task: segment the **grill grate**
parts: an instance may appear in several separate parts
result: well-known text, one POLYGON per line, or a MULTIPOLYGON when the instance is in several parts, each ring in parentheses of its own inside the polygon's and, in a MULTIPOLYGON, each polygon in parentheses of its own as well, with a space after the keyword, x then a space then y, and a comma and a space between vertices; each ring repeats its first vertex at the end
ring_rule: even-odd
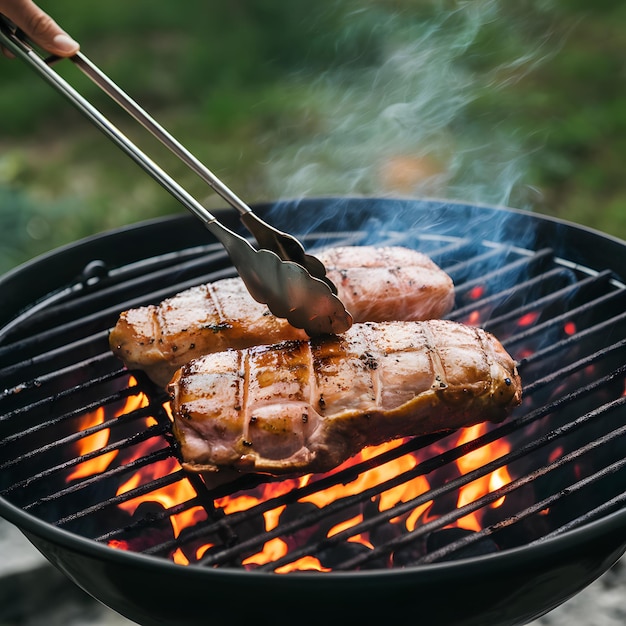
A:
MULTIPOLYGON (((108 350, 107 334, 122 309, 155 302, 195 284, 234 275, 225 253, 215 244, 167 252, 112 268, 95 258, 75 282, 63 287, 5 327, 0 352, 0 375, 6 389, 0 394, 0 496, 42 520, 98 542, 172 560, 182 553, 188 561, 208 567, 241 567, 273 539, 289 545, 287 552, 252 567, 276 572, 305 557, 316 557, 324 567, 342 571, 437 562, 538 542, 623 507, 626 479, 623 434, 626 291, 611 271, 596 271, 559 258, 549 246, 534 250, 413 229, 383 232, 376 243, 410 246, 424 251, 454 278, 457 304, 450 318, 490 329, 518 360, 525 390, 524 403, 511 419, 461 443, 456 433, 405 440, 391 448, 303 484, 251 476, 207 490, 196 475, 188 475, 180 468, 176 443, 171 435, 165 395, 139 372, 126 372, 108 350), (312 504, 310 497, 330 488, 348 484, 392 461, 411 459, 408 467, 353 493, 347 493, 322 506, 312 504), (511 475, 510 481, 466 504, 457 505, 459 490, 505 466, 511 475), (480 450, 488 443, 507 440, 509 451, 463 474, 451 469, 457 460, 480 450), (377 507, 387 493, 427 476, 428 489, 381 510, 377 507), (186 498, 133 505, 140 496, 167 492, 183 483, 188 486, 186 498), (229 512, 223 498, 262 493, 257 503, 229 512), (431 502, 429 509, 410 530, 397 531, 397 523, 431 502), (484 525, 478 529, 459 528, 457 521, 482 510, 484 525), (85 475, 76 472, 88 462, 110 459, 98 472, 85 475), (119 489, 142 470, 150 472, 141 482, 119 489), (175 535, 173 528, 183 516, 193 520, 175 535), (266 527, 266 515, 281 510, 272 527, 266 527), (288 486, 272 496, 265 487, 279 484, 288 486), (100 412, 101 420, 90 423, 84 419, 100 412), (353 540, 366 535, 366 544, 353 540)), ((302 235, 309 250, 321 242, 347 246, 372 242, 366 230, 302 235)))

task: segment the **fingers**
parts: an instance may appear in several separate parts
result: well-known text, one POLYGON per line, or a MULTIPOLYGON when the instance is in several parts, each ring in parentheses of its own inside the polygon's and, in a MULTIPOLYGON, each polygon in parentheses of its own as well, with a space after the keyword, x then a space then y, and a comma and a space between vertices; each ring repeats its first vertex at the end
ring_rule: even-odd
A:
MULTIPOLYGON (((62 29, 56 23, 51 17, 30 0, 1 0, 0 5, 0 11, 28 36, 32 41, 50 53, 64 57, 74 55, 79 49, 79 44, 75 41, 62 29)), ((4 54, 10 56, 5 49, 4 54)))

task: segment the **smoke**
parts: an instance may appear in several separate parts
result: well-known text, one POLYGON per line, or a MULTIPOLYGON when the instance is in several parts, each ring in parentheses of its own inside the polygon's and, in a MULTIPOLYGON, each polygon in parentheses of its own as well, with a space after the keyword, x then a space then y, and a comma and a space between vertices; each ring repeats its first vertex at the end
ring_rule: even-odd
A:
POLYGON ((350 14, 347 29, 371 29, 371 40, 379 46, 377 62, 364 67, 349 61, 313 81, 306 106, 316 128, 308 140, 282 148, 267 165, 270 188, 275 197, 285 198, 336 195, 435 197, 507 206, 515 188, 523 184, 530 156, 519 136, 505 122, 484 113, 477 115, 472 106, 479 98, 505 88, 518 80, 541 60, 541 46, 536 44, 518 54, 492 64, 475 56, 474 48, 486 29, 505 28, 499 1, 456 2, 431 4, 431 12, 423 18, 389 14, 379 7, 373 17, 374 6, 350 14))

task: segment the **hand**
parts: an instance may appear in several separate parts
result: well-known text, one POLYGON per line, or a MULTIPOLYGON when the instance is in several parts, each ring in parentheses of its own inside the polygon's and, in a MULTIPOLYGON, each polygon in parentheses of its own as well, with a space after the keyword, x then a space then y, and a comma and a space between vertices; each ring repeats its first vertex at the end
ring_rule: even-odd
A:
MULTIPOLYGON (((19 28, 35 43, 51 54, 64 57, 71 56, 79 51, 79 44, 70 37, 65 31, 60 28, 52 18, 31 0, 0 0, 0 12, 19 28)), ((14 56, 4 48, 3 53, 9 57, 14 56)))

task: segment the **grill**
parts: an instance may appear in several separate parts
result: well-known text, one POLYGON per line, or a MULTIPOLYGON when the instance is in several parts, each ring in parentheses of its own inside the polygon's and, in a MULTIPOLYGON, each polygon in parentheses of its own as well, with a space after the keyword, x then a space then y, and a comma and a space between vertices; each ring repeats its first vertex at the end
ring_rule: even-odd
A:
MULTIPOLYGON (((519 363, 525 393, 523 404, 503 424, 406 440, 365 452, 332 472, 297 481, 247 475, 207 490, 199 477, 181 470, 164 394, 139 372, 128 372, 108 350, 107 335, 121 310, 159 301, 187 287, 235 274, 223 249, 189 216, 178 216, 126 228, 78 242, 18 268, 0 281, 3 306, 0 316, 0 514, 17 525, 45 555, 81 587, 122 614, 143 624, 191 624, 233 618, 233 611, 245 610, 260 624, 291 618, 306 606, 306 618, 336 621, 411 616, 442 624, 518 624, 528 622, 566 600, 606 570, 626 549, 625 359, 626 349, 626 244, 604 234, 521 211, 448 202, 354 198, 327 198, 253 207, 257 214, 298 235, 310 251, 321 245, 404 245, 427 253, 455 280, 456 305, 449 318, 493 331, 519 363), (470 499, 459 499, 463 491, 506 470, 506 479, 470 499), (463 459, 475 459, 470 467, 460 471, 463 459), (451 602, 432 601, 444 592, 451 602)), ((227 212, 219 220, 242 232, 227 212)))

